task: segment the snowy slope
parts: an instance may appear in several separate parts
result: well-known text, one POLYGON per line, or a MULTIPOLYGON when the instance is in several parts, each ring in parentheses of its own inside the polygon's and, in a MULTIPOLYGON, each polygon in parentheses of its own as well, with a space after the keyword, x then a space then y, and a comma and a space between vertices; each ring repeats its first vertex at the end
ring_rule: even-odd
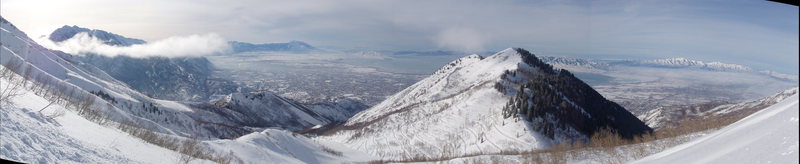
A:
POLYGON ((336 143, 318 142, 301 135, 282 130, 268 129, 261 132, 252 133, 233 140, 219 140, 206 142, 218 152, 221 153, 231 152, 248 163, 334 163, 365 162, 377 159, 363 152, 347 148, 336 143))
POLYGON ((634 163, 796 163, 800 162, 798 157, 800 150, 799 126, 798 121, 800 117, 798 103, 798 95, 796 94, 787 99, 745 118, 718 131, 693 141, 645 158, 634 163))
MULTIPOLYGON (((0 103, 0 140, 0 158, 23 162, 36 163, 70 162, 79 163, 169 163, 176 162, 177 153, 173 151, 154 145, 146 143, 121 131, 96 124, 81 117, 57 104, 48 107, 42 110, 50 102, 43 98, 24 88, 20 96, 13 99, 8 103, 0 103), (63 116, 56 116, 58 112, 63 112, 63 116)), ((0 88, 10 84, 6 79, 0 79, 0 88)))

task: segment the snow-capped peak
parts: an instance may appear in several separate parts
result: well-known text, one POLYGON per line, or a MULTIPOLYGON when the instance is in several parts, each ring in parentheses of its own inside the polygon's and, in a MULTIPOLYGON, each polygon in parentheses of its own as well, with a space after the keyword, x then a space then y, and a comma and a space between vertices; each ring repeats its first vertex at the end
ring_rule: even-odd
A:
MULTIPOLYGON (((466 56, 447 64, 435 73, 389 98, 381 103, 350 118, 343 126, 335 127, 322 136, 323 141, 329 139, 345 143, 357 149, 367 150, 374 155, 392 159, 406 159, 410 157, 428 157, 439 156, 446 153, 455 156, 473 153, 494 153, 511 150, 533 150, 543 148, 560 139, 552 136, 585 137, 584 131, 593 131, 596 125, 585 122, 569 122, 565 120, 596 120, 597 125, 607 125, 618 129, 629 135, 641 134, 643 131, 634 132, 630 127, 638 125, 620 125, 630 123, 631 119, 638 121, 633 115, 625 116, 625 110, 614 103, 610 103, 585 84, 574 88, 556 88, 552 93, 559 94, 577 108, 569 108, 569 113, 585 113, 578 119, 561 119, 562 115, 553 115, 552 124, 535 124, 515 118, 505 117, 506 110, 513 109, 507 105, 518 91, 507 91, 526 85, 534 79, 557 79, 563 77, 564 84, 576 84, 578 80, 566 71, 556 70, 526 50, 519 48, 509 48, 484 58, 477 55, 466 56), (558 131, 540 131, 542 127, 558 131), (598 107, 586 106, 593 103, 598 107)), ((639 121, 644 130, 649 129, 639 121)), ((537 96, 541 93, 526 92, 537 96)))
POLYGON ((143 44, 147 42, 139 39, 129 38, 102 30, 94 29, 83 28, 75 25, 71 26, 65 25, 57 29, 47 36, 46 37, 50 40, 54 42, 59 42, 67 40, 71 38, 80 33, 87 33, 91 37, 97 38, 103 41, 103 43, 110 45, 119 46, 128 46, 138 44, 143 44))
POLYGON ((478 61, 482 60, 483 58, 482 56, 475 54, 471 55, 469 55, 458 59, 451 62, 434 72, 434 74, 441 74, 451 72, 456 69, 472 63, 478 61))

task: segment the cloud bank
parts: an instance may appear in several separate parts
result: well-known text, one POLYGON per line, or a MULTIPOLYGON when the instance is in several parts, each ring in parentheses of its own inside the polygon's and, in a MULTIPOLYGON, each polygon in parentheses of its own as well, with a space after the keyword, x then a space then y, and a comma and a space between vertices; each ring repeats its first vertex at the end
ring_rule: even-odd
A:
POLYGON ((219 53, 223 53, 230 50, 226 40, 219 35, 214 33, 204 34, 200 35, 176 36, 143 44, 139 44, 128 46, 115 46, 104 44, 103 40, 91 36, 85 32, 77 34, 70 39, 60 42, 53 42, 42 36, 37 42, 50 49, 59 50, 67 53, 79 55, 88 54, 98 54, 112 57, 120 55, 139 58, 150 57, 191 57, 212 55, 219 53))

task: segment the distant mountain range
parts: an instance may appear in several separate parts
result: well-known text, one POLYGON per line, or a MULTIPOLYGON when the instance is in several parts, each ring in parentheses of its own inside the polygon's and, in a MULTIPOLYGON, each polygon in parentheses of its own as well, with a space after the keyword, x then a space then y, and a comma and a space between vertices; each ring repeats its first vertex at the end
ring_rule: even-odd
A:
POLYGON ((232 49, 234 53, 248 52, 261 51, 270 51, 293 52, 306 52, 313 51, 318 49, 304 42, 300 41, 292 41, 285 43, 269 43, 257 44, 233 41, 228 42, 232 49))
POLYGON ((771 71, 758 71, 750 67, 742 65, 717 62, 707 62, 685 58, 673 58, 649 60, 598 60, 560 56, 544 56, 540 58, 547 63, 552 65, 558 68, 562 68, 570 70, 575 70, 579 72, 590 72, 605 71, 614 66, 623 66, 646 67, 663 68, 686 69, 691 69, 712 71, 725 72, 742 72, 760 74, 778 79, 792 81, 798 81, 798 76, 783 74, 771 71))
POLYGON ((706 62, 684 58, 669 58, 667 59, 647 60, 633 61, 623 62, 624 64, 635 65, 660 66, 664 67, 677 68, 694 68, 711 70, 718 71, 742 71, 746 72, 753 71, 753 69, 749 67, 741 65, 734 64, 730 64, 718 62, 706 62))

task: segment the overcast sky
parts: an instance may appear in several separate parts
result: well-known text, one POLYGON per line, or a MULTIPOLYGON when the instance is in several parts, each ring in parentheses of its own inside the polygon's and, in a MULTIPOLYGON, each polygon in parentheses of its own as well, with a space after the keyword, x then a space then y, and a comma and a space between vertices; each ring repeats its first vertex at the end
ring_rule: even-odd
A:
POLYGON ((645 1, 521 1, 407 0, 389 1, 367 0, 291 0, 214 1, 208 0, 1 0, 0 14, 31 36, 46 34, 63 25, 75 25, 95 29, 101 29, 126 36, 152 41, 175 36, 215 33, 228 40, 259 43, 301 40, 313 45, 354 49, 395 50, 422 50, 493 51, 511 47, 527 48, 537 54, 592 56, 621 56, 649 58, 684 57, 708 61, 719 61, 752 66, 758 69, 767 69, 798 75, 798 7, 763 1, 645 1))

